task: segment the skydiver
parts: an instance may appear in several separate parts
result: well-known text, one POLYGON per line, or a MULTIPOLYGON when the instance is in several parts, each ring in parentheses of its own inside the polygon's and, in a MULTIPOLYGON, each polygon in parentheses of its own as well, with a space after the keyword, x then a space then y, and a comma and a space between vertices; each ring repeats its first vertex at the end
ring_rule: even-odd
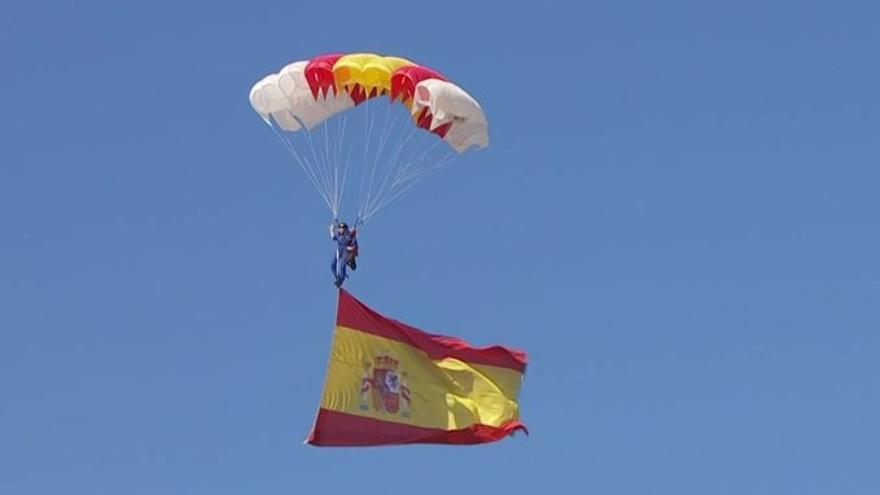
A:
POLYGON ((331 239, 337 242, 337 247, 334 258, 331 263, 331 269, 334 275, 336 288, 341 286, 347 277, 346 267, 350 267, 354 271, 357 267, 356 258, 358 254, 357 228, 350 230, 347 224, 336 220, 330 227, 330 233, 331 239))

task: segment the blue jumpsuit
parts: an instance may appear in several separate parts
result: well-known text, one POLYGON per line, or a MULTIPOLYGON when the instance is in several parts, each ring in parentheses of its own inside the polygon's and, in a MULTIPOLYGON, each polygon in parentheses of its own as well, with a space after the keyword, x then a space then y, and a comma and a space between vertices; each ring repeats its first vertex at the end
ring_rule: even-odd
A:
POLYGON ((356 231, 347 231, 339 236, 334 229, 332 235, 332 239, 337 242, 337 249, 331 263, 331 269, 335 277, 337 286, 341 286, 344 281, 347 277, 347 266, 349 262, 349 256, 355 255, 347 248, 352 247, 356 253, 357 248, 356 231))

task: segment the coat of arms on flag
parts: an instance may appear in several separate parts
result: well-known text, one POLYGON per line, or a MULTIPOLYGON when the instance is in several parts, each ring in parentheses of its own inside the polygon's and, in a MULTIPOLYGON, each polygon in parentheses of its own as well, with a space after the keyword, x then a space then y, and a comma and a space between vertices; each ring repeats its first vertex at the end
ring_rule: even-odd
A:
POLYGON ((409 417, 410 391, 405 382, 406 372, 399 369, 399 361, 390 355, 381 355, 376 357, 370 362, 364 364, 365 375, 362 381, 360 410, 367 410, 371 407, 376 411, 383 411, 393 415, 400 413, 403 418, 409 417))

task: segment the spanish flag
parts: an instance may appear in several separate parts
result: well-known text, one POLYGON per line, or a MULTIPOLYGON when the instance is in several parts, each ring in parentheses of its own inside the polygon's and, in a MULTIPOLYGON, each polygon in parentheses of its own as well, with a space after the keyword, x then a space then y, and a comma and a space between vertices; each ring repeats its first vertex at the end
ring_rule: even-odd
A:
POLYGON ((320 408, 307 443, 318 446, 364 446, 423 443, 448 444, 475 444, 496 441, 526 427, 519 419, 518 397, 527 362, 525 353, 498 346, 475 348, 456 338, 430 334, 376 313, 344 290, 340 290, 335 331, 320 408))

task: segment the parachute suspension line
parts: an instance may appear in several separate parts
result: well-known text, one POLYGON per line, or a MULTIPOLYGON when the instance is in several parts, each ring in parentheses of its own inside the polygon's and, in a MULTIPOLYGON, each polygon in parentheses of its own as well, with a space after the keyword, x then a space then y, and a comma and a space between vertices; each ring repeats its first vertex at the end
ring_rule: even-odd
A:
MULTIPOLYGON (((375 151, 374 157, 372 161, 372 167, 366 166, 370 161, 367 155, 363 174, 367 174, 369 168, 369 180, 366 186, 366 196, 362 195, 360 200, 361 206, 359 207, 358 216, 360 217, 373 194, 373 186, 380 159, 394 126, 388 125, 392 123, 390 118, 393 104, 389 104, 386 111, 383 127, 379 135, 379 141, 375 151)), ((362 187, 364 184, 365 177, 362 177, 362 187)))
POLYGON ((335 156, 334 163, 337 163, 337 170, 341 169, 341 175, 338 192, 337 205, 341 206, 347 177, 349 163, 348 158, 343 156, 343 148, 345 143, 347 122, 348 114, 344 114, 341 119, 337 119, 338 127, 338 132, 339 138, 334 145, 334 154, 335 156))
POLYGON ((313 158, 317 165, 316 168, 327 195, 330 206, 331 213, 336 217, 338 213, 337 205, 334 204, 332 200, 331 187, 331 181, 328 167, 325 160, 323 162, 319 157, 319 153, 315 145, 311 130, 304 126, 305 135, 313 158))
POLYGON ((381 202, 382 198, 387 192, 387 185, 392 173, 399 167, 399 157, 401 152, 411 140, 419 129, 413 127, 405 135, 401 133, 397 143, 391 156, 389 162, 388 169, 380 186, 376 192, 372 197, 368 198, 363 208, 364 214, 369 217, 374 203, 381 202))
POLYGON ((429 132, 425 132, 418 144, 414 146, 405 159, 395 159, 393 171, 389 171, 389 179, 393 177, 374 202, 363 215, 368 219, 388 205, 431 172, 453 162, 458 155, 451 149, 440 158, 435 159, 436 154, 431 152, 444 142, 429 132), (436 140, 429 146, 425 147, 425 140, 436 140))
POLYGON ((368 213, 369 218, 381 210, 409 189, 432 171, 440 168, 456 160, 455 151, 450 150, 442 159, 432 166, 427 167, 415 174, 412 174, 399 181, 395 181, 395 184, 383 200, 368 213), (396 191, 393 188, 399 186, 396 191))
POLYGON ((325 163, 328 168, 328 175, 331 179, 332 189, 333 193, 332 197, 334 206, 334 215, 338 212, 339 208, 338 170, 337 165, 330 154, 329 141, 329 136, 327 120, 324 120, 323 125, 324 147, 324 153, 325 163))
POLYGON ((327 171, 333 193, 334 213, 338 213, 340 207, 339 200, 340 192, 338 186, 338 165, 334 159, 330 152, 330 132, 327 121, 326 119, 323 123, 323 135, 324 139, 323 154, 327 168, 327 171))
MULTIPOLYGON (((290 151, 305 170, 304 161, 309 165, 307 174, 328 207, 335 217, 340 205, 339 192, 336 182, 332 182, 328 167, 334 165, 327 152, 319 158, 315 151, 310 128, 296 114, 291 114, 305 134, 314 159, 314 164, 309 163, 304 149, 302 158, 292 137, 285 134, 286 140, 282 140, 290 151)), ((324 134, 325 148, 329 146, 329 134, 327 130, 327 123, 325 118, 324 123, 324 134)), ((277 135, 281 136, 276 128, 272 126, 277 135)), ((289 96, 288 101, 293 104, 289 96)))
POLYGON ((329 133, 327 119, 322 124, 323 132, 318 131, 318 136, 324 138, 318 141, 318 151, 321 158, 326 169, 326 175, 328 179, 328 185, 331 192, 331 197, 334 208, 334 215, 338 212, 339 208, 338 195, 338 182, 337 178, 336 165, 332 157, 329 152, 329 133))
POLYGON ((369 100, 365 104, 365 126, 364 149, 360 186, 359 199, 362 203, 365 192, 368 159, 369 155, 369 150, 373 128, 375 123, 375 117, 373 117, 371 121, 369 114, 369 100))
POLYGON ((339 198, 340 194, 339 187, 339 164, 337 163, 335 155, 331 153, 328 125, 326 119, 324 122, 324 141, 325 155, 331 167, 332 172, 333 196, 337 211, 339 208, 339 198))
POLYGON ((353 159, 355 158, 353 154, 355 146, 354 143, 354 139, 348 141, 346 145, 347 149, 344 151, 345 157, 345 162, 344 183, 347 188, 349 183, 354 182, 353 176, 357 174, 352 168, 352 164, 355 160, 353 159))
POLYGON ((412 117, 409 112, 404 111, 397 116, 403 118, 399 121, 395 120, 393 127, 395 129, 396 139, 394 145, 388 147, 388 156, 383 159, 385 165, 382 173, 381 182, 374 182, 371 188, 371 195, 361 204, 361 216, 368 220, 374 215, 377 210, 376 205, 383 203, 389 192, 389 186, 396 175, 401 163, 400 159, 401 155, 413 141, 414 136, 423 136, 418 128, 413 126, 412 117))
MULTIPOLYGON (((385 188, 391 175, 399 168, 400 162, 399 158, 401 153, 410 142, 413 136, 417 133, 418 129, 413 126, 405 136, 401 136, 390 159, 390 165, 382 185, 380 188, 380 194, 385 188)), ((422 141, 424 141, 424 136, 422 136, 422 141)))
MULTIPOLYGON (((389 167, 384 180, 378 192, 373 199, 366 205, 365 212, 365 216, 370 217, 377 211, 376 205, 385 202, 383 201, 388 192, 388 188, 389 180, 392 175, 397 175, 401 162, 399 158, 401 153, 406 147, 410 143, 411 139, 419 129, 412 127, 405 136, 401 134, 394 152, 391 158, 389 167)), ((424 134, 421 140, 424 143, 424 134)))
POLYGON ((401 180, 399 179, 407 180, 404 178, 409 176, 411 172, 416 172, 425 162, 432 152, 442 141, 438 140, 422 152, 419 158, 411 159, 407 160, 407 163, 401 169, 400 174, 396 175, 396 180, 401 180))
POLYGON ((291 139, 282 135, 274 125, 270 123, 270 126, 275 134, 284 145, 287 150, 294 158, 303 170, 307 177, 319 193, 327 206, 332 212, 332 207, 329 196, 318 179, 316 172, 314 168, 306 157, 299 154, 291 139))
POLYGON ((435 163, 425 166, 416 167, 406 176, 402 178, 400 183, 408 182, 410 184, 417 182, 433 171, 443 167, 444 166, 455 161, 457 157, 456 153, 451 150, 439 160, 435 163))

